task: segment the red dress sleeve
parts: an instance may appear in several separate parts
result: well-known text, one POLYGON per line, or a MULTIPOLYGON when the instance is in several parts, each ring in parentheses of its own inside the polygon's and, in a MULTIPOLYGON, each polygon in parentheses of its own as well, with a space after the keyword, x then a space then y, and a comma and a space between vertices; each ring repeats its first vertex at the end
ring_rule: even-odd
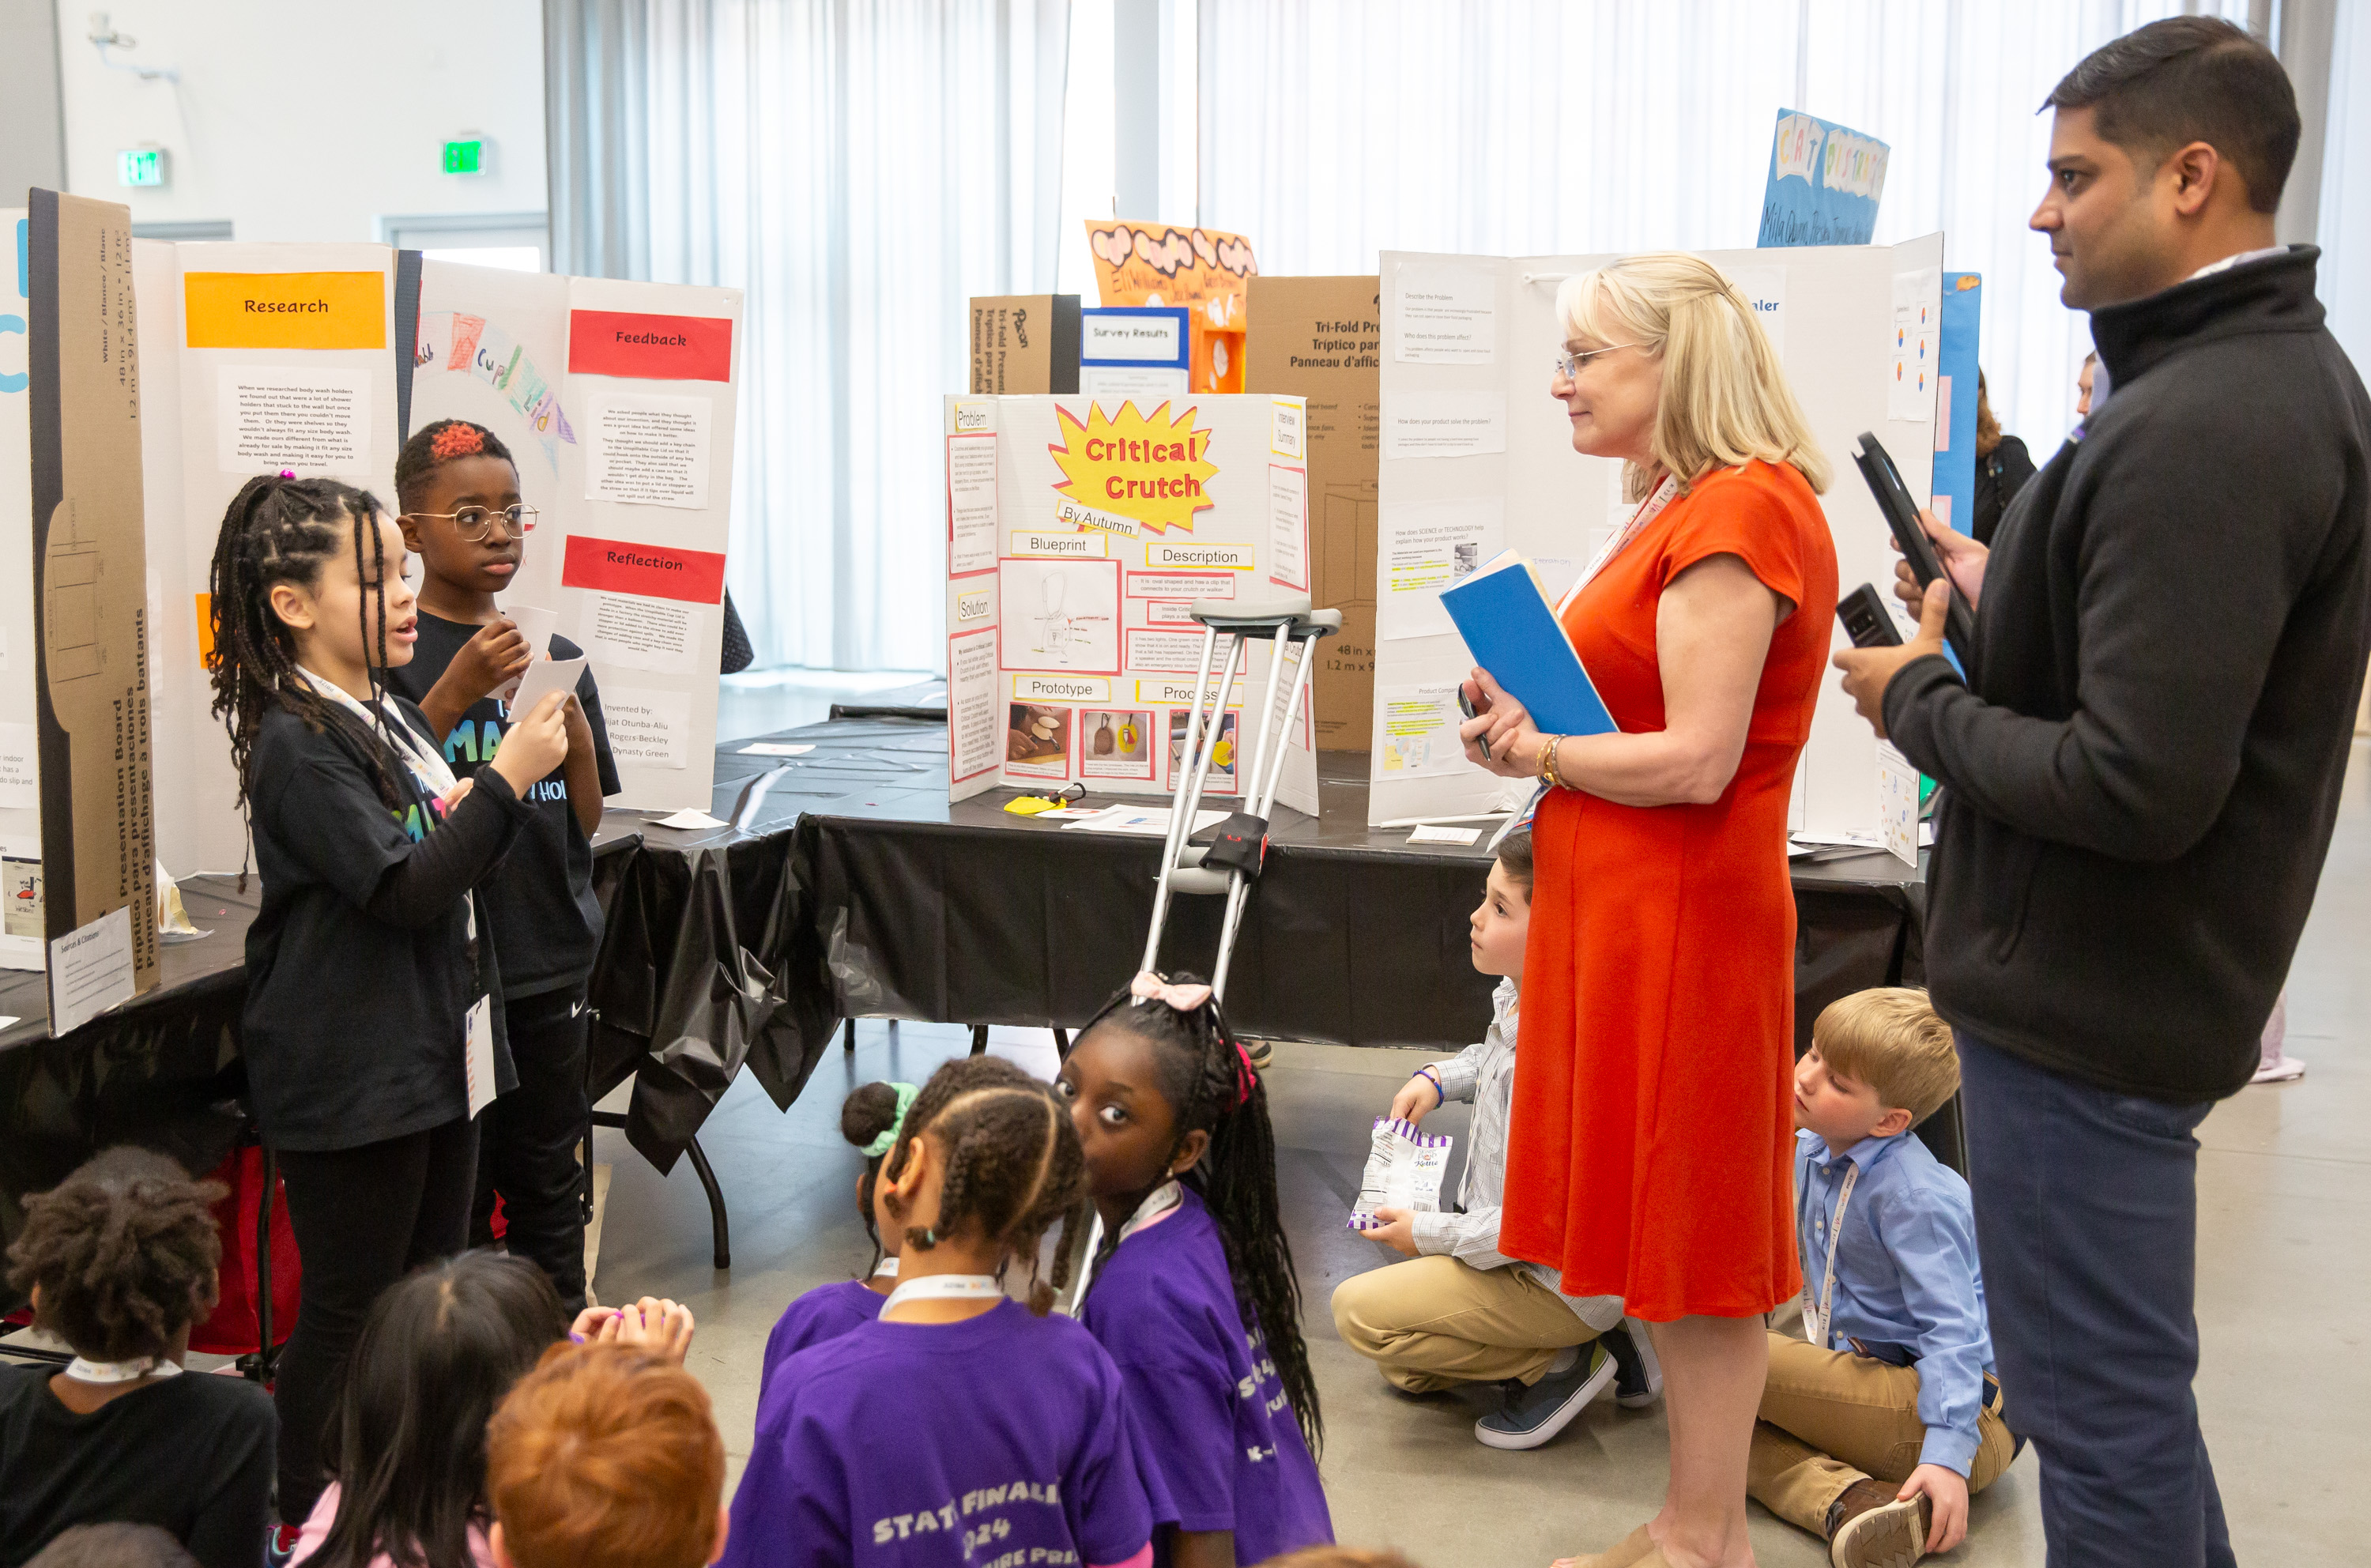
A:
POLYGON ((1788 490, 1798 490, 1808 498, 1810 489, 1791 467, 1781 469, 1757 460, 1739 468, 1716 471, 1697 483, 1666 538, 1658 564, 1660 585, 1664 586, 1688 568, 1716 555, 1735 555, 1768 588, 1798 607, 1806 601, 1806 543, 1798 503, 1788 490))

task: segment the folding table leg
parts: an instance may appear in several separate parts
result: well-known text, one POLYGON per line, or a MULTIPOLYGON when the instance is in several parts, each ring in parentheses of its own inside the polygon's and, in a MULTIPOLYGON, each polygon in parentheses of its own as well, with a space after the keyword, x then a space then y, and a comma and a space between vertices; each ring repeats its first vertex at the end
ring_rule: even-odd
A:
POLYGON ((728 1220, 724 1199, 708 1159, 695 1135, 687 1144, 686 1152, 706 1193, 711 1213, 713 1267, 718 1270, 728 1270, 731 1266, 728 1220))
POLYGON ((984 1055, 987 1052, 989 1033, 988 1025, 973 1025, 972 1030, 972 1040, 969 1055, 973 1056, 984 1055))
POLYGON ((844 1020, 842 1038, 844 1049, 849 1052, 853 1052, 856 1047, 856 1020, 852 1016, 844 1020))

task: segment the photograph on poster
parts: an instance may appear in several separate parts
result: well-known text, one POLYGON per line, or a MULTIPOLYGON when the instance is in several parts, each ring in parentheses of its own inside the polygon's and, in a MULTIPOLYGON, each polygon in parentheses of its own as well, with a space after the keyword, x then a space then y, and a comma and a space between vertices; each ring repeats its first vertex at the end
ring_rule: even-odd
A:
POLYGON ((1150 779, 1154 778, 1151 712, 1144 709, 1083 709, 1079 716, 1081 741, 1080 759, 1081 774, 1087 778, 1150 779))
POLYGON ((1116 674, 1120 671, 1120 563, 1113 560, 1079 560, 1057 559, 1005 559, 999 563, 999 596, 1002 610, 1000 662, 1007 670, 1055 670, 1116 674))
MULTIPOLYGON (((1229 709, 1220 720, 1219 738, 1211 751, 1209 767, 1205 785, 1207 793, 1236 793, 1236 760, 1240 709, 1229 709)), ((1184 762, 1185 741, 1190 715, 1186 709, 1171 709, 1168 716, 1169 742, 1169 774, 1174 788, 1184 762)))
POLYGON ((1073 720, 1071 709, 1013 702, 1009 708, 1005 767, 1007 773, 1058 778, 1068 777, 1073 720))

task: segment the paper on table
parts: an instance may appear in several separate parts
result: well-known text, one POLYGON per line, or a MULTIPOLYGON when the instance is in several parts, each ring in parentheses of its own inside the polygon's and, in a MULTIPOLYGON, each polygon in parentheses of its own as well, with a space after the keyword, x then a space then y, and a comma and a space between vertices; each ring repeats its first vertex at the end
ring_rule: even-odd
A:
MULTIPOLYGON (((510 618, 522 635, 530 651, 530 660, 541 660, 549 657, 551 635, 557 630, 558 611, 527 605, 503 605, 502 613, 510 618)), ((504 702, 510 701, 517 689, 519 680, 514 679, 492 694, 504 702)))
POLYGON ((1445 683, 1437 685, 1389 686, 1379 689, 1379 726, 1375 743, 1382 778, 1413 778, 1463 772, 1471 766, 1464 756, 1458 732, 1463 717, 1457 703, 1457 686, 1445 683))
POLYGON ((132 906, 125 905, 48 944, 52 1036, 60 1037, 134 995, 135 981, 130 918, 132 906))
POLYGON ((1389 504, 1380 510, 1379 541, 1382 570, 1377 621, 1380 637, 1393 640, 1453 633, 1453 625, 1440 603, 1440 591, 1464 578, 1504 548, 1504 502, 1494 500, 1389 504))
POLYGON ((1493 271, 1469 267, 1404 263, 1394 270, 1393 283, 1396 322, 1394 358, 1403 363, 1487 364, 1496 361, 1496 312, 1498 275, 1493 271))
POLYGON ((776 756, 795 756, 812 752, 815 747, 810 744, 786 744, 758 742, 739 747, 740 754, 776 756))
POLYGON ((950 512, 949 575, 963 575, 992 569, 996 562, 999 517, 996 486, 996 435, 992 434, 959 434, 947 437, 947 469, 950 512))
POLYGON ((532 663, 520 678, 516 693, 507 705, 510 714, 523 716, 532 712, 544 697, 554 692, 573 693, 587 663, 584 656, 565 661, 544 659, 532 663))
POLYGON ((466 1024, 465 1083, 468 1116, 473 1120, 496 1096, 496 1089, 490 997, 480 997, 468 1011, 466 1024))
POLYGON ((1394 460, 1478 455, 1506 452, 1506 396, 1500 391, 1451 389, 1394 392, 1382 404, 1384 458, 1394 460))
POLYGON ((16 1015, 0 1015, 0 1031, 5 1031, 21 1021, 20 1017, 16 1015))
POLYGON ((1915 767, 1889 742, 1880 741, 1877 744, 1879 801, 1880 829, 1886 849, 1914 868, 1917 865, 1918 833, 1919 774, 1915 767))
POLYGON ((603 694, 603 709, 613 758, 620 765, 680 769, 688 767, 687 753, 691 724, 690 699, 688 694, 659 689, 620 687, 603 694))
POLYGON ((249 474, 283 468, 362 476, 370 470, 371 373, 358 369, 226 365, 217 373, 217 465, 224 472, 249 474))
POLYGON ((711 405, 706 398, 613 393, 595 399, 588 412, 585 469, 587 500, 700 510, 709 507, 711 405))
MULTIPOLYGON (((1170 827, 1172 807, 1112 806, 1093 813, 1090 817, 1066 823, 1066 830, 1128 834, 1150 836, 1165 836, 1170 827)), ((1227 813, 1216 811, 1198 811, 1194 817, 1193 831, 1197 833, 1223 820, 1227 813)))
POLYGON ((702 831, 726 828, 730 824, 697 809, 687 808, 657 821, 655 825, 686 831, 702 831))
POLYGON ((1431 824, 1423 824, 1411 831, 1406 841, 1410 844, 1437 844, 1470 847, 1478 841, 1481 829, 1431 824))
POLYGON ((679 601, 630 594, 588 592, 578 628, 585 652, 607 666, 687 675, 715 661, 713 655, 702 659, 701 607, 679 601))
POLYGON ((1940 312, 1940 270, 1930 268, 1895 274, 1892 279, 1893 334, 1889 363, 1889 420, 1930 422, 1935 415, 1940 312))
POLYGON ((38 809, 40 803, 38 781, 38 732, 35 724, 17 722, 0 722, 0 808, 38 809))

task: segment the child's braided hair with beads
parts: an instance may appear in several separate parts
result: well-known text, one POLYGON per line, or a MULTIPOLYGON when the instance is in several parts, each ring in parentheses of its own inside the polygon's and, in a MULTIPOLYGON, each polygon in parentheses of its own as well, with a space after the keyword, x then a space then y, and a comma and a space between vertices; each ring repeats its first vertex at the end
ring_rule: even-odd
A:
MULTIPOLYGON (((1196 1129, 1209 1132, 1209 1147, 1181 1181, 1200 1193, 1219 1233, 1244 1326, 1259 1331, 1313 1454, 1322 1450, 1324 1427, 1318 1395, 1301 1329, 1301 1302, 1277 1188, 1277 1157, 1265 1083, 1232 1034, 1214 997, 1183 1010, 1159 998, 1143 999, 1123 987, 1080 1032, 1081 1040, 1097 1027, 1122 1029, 1154 1047, 1162 1093, 1172 1107, 1178 1143, 1196 1129)), ((1179 974, 1165 983, 1197 987, 1197 976, 1179 974)))
MULTIPOLYGON (((951 1060, 933 1072, 907 1114, 898 1146, 888 1153, 880 1179, 895 1183, 906 1167, 915 1139, 927 1136, 939 1147, 945 1163, 937 1219, 929 1230, 908 1226, 903 1239, 906 1248, 926 1252, 945 1237, 971 1226, 1007 1254, 1027 1258, 1032 1276, 1031 1310, 1043 1317, 1069 1280, 1073 1240, 1084 1212, 1087 1188, 1082 1151, 1066 1107, 1051 1088, 1001 1058, 982 1056, 951 1060), (1050 1280, 1037 1277, 1037 1255, 1045 1234, 1058 1220, 1061 1227, 1050 1280)), ((884 1195, 884 1206, 903 1224, 907 1217, 893 1192, 884 1195)))
POLYGON ((379 673, 386 665, 386 624, 380 503, 367 492, 329 478, 297 479, 284 474, 259 476, 244 484, 226 513, 209 572, 213 713, 228 730, 243 806, 251 794, 251 754, 265 713, 275 707, 295 714, 312 732, 330 733, 373 779, 380 798, 392 811, 403 810, 403 770, 387 740, 336 702, 324 698, 298 674, 294 634, 270 605, 271 590, 282 582, 312 589, 326 564, 351 546, 364 591, 361 615, 374 711, 380 706, 379 673))

